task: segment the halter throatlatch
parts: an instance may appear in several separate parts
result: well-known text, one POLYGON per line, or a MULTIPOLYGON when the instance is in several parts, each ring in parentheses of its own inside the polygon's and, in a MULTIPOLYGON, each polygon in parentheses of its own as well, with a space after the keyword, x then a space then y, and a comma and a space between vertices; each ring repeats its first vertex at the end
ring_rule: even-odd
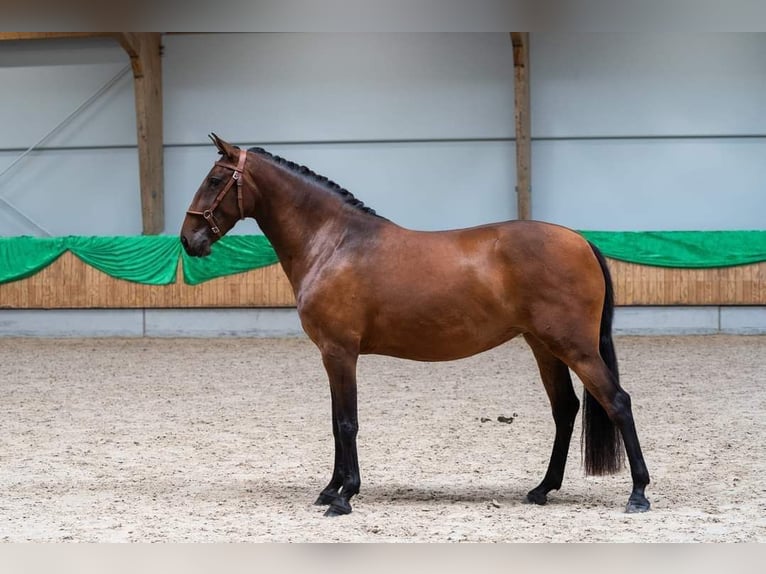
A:
POLYGON ((225 187, 219 192, 211 205, 203 211, 187 210, 187 214, 198 215, 202 216, 208 224, 212 232, 217 235, 221 236, 220 227, 214 215, 215 211, 229 190, 236 181, 237 187, 237 198, 240 216, 240 219, 244 219, 243 194, 243 179, 242 177, 247 156, 247 151, 240 148, 238 162, 236 166, 222 162, 216 162, 215 165, 228 169, 233 171, 232 177, 227 183, 225 187))

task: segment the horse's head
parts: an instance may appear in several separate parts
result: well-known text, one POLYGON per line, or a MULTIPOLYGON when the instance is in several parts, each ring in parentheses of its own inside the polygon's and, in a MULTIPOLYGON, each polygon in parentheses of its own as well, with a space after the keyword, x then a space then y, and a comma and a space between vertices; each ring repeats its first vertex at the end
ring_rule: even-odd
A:
POLYGON ((245 186, 250 193, 254 187, 251 181, 246 181, 245 168, 248 152, 231 145, 212 133, 210 137, 218 149, 221 156, 205 177, 196 193, 188 210, 181 229, 181 241, 187 253, 193 256, 205 256, 209 254, 211 245, 226 233, 241 219, 245 218, 245 204, 253 200, 245 195, 245 186))

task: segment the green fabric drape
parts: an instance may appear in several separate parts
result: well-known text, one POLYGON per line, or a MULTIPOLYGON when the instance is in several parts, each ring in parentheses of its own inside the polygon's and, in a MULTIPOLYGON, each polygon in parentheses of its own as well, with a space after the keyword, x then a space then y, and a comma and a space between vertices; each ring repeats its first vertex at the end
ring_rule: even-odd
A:
POLYGON ((174 282, 181 247, 177 236, 123 236, 105 237, 71 236, 44 238, 22 236, 0 238, 0 283, 22 279, 34 274, 51 264, 65 252, 70 251, 85 263, 113 277, 142 284, 162 285, 174 282))
POLYGON ((605 256, 628 262, 645 265, 678 268, 704 268, 727 267, 761 262, 766 260, 766 230, 747 230, 745 231, 650 231, 628 232, 583 231, 583 235, 598 246, 605 256))
POLYGON ((31 276, 53 263, 66 251, 65 238, 61 237, 43 238, 22 236, 18 237, 0 237, 0 283, 18 280, 31 276))
POLYGON ((113 277, 142 284, 161 285, 174 283, 181 247, 178 236, 124 236, 122 237, 69 237, 66 243, 67 248, 83 262, 113 277))
MULTIPOLYGON (((0 283, 18 280, 31 276, 52 263, 68 250, 87 264, 113 277, 143 284, 164 285, 174 283, 179 257, 182 261, 184 282, 194 285, 219 277, 247 271, 276 263, 278 259, 268 240, 263 236, 226 236, 213 245, 211 256, 203 258, 188 257, 183 250, 177 236, 168 236, 63 237, 45 238, 25 237, 0 237, 0 283)), ((599 247, 607 257, 638 264, 682 268, 702 268, 725 267, 766 261, 766 230, 747 231, 699 231, 625 232, 581 231, 583 235, 599 247)))
POLYGON ((212 246, 211 254, 203 258, 190 257, 182 250, 184 280, 187 284, 195 285, 214 278, 247 271, 277 263, 278 259, 270 243, 266 237, 258 235, 242 236, 233 235, 224 237, 212 246))
POLYGON ((276 263, 278 259, 268 240, 262 236, 226 236, 213 245, 211 254, 204 258, 194 258, 186 255, 177 236, 71 236, 48 238, 22 237, 0 237, 0 283, 18 280, 31 276, 51 264, 66 251, 70 251, 85 263, 115 278, 148 285, 167 285, 175 282, 178 260, 182 258, 185 283, 194 285, 219 277, 247 271, 276 263))

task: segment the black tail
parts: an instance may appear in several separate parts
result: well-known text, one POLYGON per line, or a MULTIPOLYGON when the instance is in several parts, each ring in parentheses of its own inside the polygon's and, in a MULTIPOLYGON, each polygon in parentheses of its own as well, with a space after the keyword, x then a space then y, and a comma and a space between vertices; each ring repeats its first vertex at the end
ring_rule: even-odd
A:
MULTIPOLYGON (((585 469, 587 475, 602 475, 615 473, 623 467, 624 455, 621 433, 608 417, 604 409, 586 389, 584 393, 582 445, 585 469)), ((612 338, 612 325, 614 310, 614 295, 611 277, 605 258, 594 244, 589 243, 597 258, 603 273, 605 282, 605 295, 600 327, 599 351, 612 375, 614 383, 619 387, 619 376, 617 360, 612 338)))

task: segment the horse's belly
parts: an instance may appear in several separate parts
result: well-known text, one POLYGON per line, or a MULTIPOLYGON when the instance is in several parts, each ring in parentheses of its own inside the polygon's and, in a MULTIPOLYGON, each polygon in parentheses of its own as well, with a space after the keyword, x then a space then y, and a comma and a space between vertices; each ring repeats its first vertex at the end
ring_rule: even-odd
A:
POLYGON ((390 317, 378 322, 362 341, 362 354, 379 354, 420 361, 446 361, 468 357, 495 347, 509 340, 522 331, 510 321, 506 313, 489 314, 485 312, 474 314, 461 314, 460 309, 443 309, 433 315, 413 314, 396 318, 390 317))

